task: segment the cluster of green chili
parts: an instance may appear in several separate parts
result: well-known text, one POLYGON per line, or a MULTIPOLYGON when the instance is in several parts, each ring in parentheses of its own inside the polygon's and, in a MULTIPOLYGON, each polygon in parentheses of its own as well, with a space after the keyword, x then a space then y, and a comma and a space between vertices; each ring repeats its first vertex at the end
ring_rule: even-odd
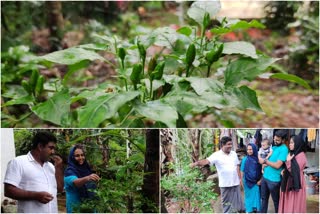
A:
POLYGON ((43 76, 39 74, 39 71, 37 70, 33 70, 30 78, 29 81, 25 80, 24 79, 21 83, 23 87, 28 93, 29 95, 33 95, 34 97, 38 97, 42 94, 44 87, 44 80, 45 80, 43 76))

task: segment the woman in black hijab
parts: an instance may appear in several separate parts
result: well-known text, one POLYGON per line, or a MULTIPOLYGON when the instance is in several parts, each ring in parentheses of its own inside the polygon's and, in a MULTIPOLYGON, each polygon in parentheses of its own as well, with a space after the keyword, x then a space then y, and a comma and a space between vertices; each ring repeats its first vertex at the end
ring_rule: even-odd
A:
POLYGON ((79 145, 75 145, 75 146, 71 148, 68 158, 68 166, 65 171, 64 176, 64 181, 66 193, 66 201, 67 213, 73 212, 73 208, 80 205, 81 202, 87 199, 93 199, 95 196, 92 191, 96 188, 95 182, 99 181, 100 177, 96 174, 93 173, 85 157, 83 148, 79 145))
POLYGON ((292 136, 290 140, 289 147, 290 151, 287 157, 287 161, 285 163, 285 168, 283 174, 281 185, 280 200, 278 212, 281 213, 306 213, 306 186, 303 171, 307 163, 307 159, 305 153, 306 144, 305 143, 300 136, 292 136))

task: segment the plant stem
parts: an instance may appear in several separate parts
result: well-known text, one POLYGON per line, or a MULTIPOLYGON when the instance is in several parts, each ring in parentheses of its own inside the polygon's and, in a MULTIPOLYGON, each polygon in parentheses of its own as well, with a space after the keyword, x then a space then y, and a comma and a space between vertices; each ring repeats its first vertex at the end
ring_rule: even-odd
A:
POLYGON ((208 66, 207 73, 207 79, 210 75, 211 65, 213 64, 209 64, 208 66))
POLYGON ((146 58, 142 59, 142 76, 144 76, 145 63, 145 59, 146 58))
MULTIPOLYGON (((113 63, 106 59, 102 60, 111 66, 115 69, 116 67, 113 63)), ((111 52, 110 51, 110 53, 111 53, 111 52)))
POLYGON ((153 86, 153 82, 150 78, 150 98, 153 99, 153 90, 152 92, 153 86))
POLYGON ((200 49, 202 53, 203 48, 202 45, 203 45, 203 41, 205 34, 205 28, 203 28, 201 34, 201 38, 200 49))
POLYGON ((17 120, 17 122, 19 122, 23 120, 24 120, 30 116, 32 116, 30 115, 34 112, 29 112, 31 113, 28 113, 22 117, 17 120))
POLYGON ((189 71, 190 67, 188 66, 187 65, 186 73, 186 77, 189 77, 189 71))
POLYGON ((121 60, 122 69, 124 72, 124 62, 125 61, 121 60))
POLYGON ((126 91, 128 91, 127 80, 124 78, 125 85, 126 91))
POLYGON ((122 124, 126 121, 129 116, 134 110, 134 109, 133 107, 130 111, 124 118, 120 123, 120 126, 122 126, 122 124))

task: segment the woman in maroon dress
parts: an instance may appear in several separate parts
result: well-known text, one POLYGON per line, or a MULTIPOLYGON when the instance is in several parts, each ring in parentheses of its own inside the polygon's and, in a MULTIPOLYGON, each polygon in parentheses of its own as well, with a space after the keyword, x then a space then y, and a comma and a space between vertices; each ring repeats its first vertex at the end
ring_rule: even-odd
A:
POLYGON ((283 172, 283 176, 281 184, 280 199, 279 207, 278 212, 281 213, 306 213, 306 186, 303 171, 307 163, 305 152, 305 144, 303 140, 302 140, 300 136, 292 136, 290 140, 289 147, 290 152, 287 157, 287 159, 285 163, 286 167, 283 172))

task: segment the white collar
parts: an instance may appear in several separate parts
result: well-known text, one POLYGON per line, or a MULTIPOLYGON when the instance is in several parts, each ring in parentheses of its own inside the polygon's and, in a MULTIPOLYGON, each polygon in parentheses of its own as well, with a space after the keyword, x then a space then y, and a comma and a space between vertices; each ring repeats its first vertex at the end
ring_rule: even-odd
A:
MULTIPOLYGON (((35 162, 41 166, 41 164, 36 161, 33 156, 30 150, 27 154, 27 157, 30 162, 35 162)), ((48 161, 47 161, 45 162, 44 162, 43 166, 41 167, 43 167, 48 164, 48 161)))

